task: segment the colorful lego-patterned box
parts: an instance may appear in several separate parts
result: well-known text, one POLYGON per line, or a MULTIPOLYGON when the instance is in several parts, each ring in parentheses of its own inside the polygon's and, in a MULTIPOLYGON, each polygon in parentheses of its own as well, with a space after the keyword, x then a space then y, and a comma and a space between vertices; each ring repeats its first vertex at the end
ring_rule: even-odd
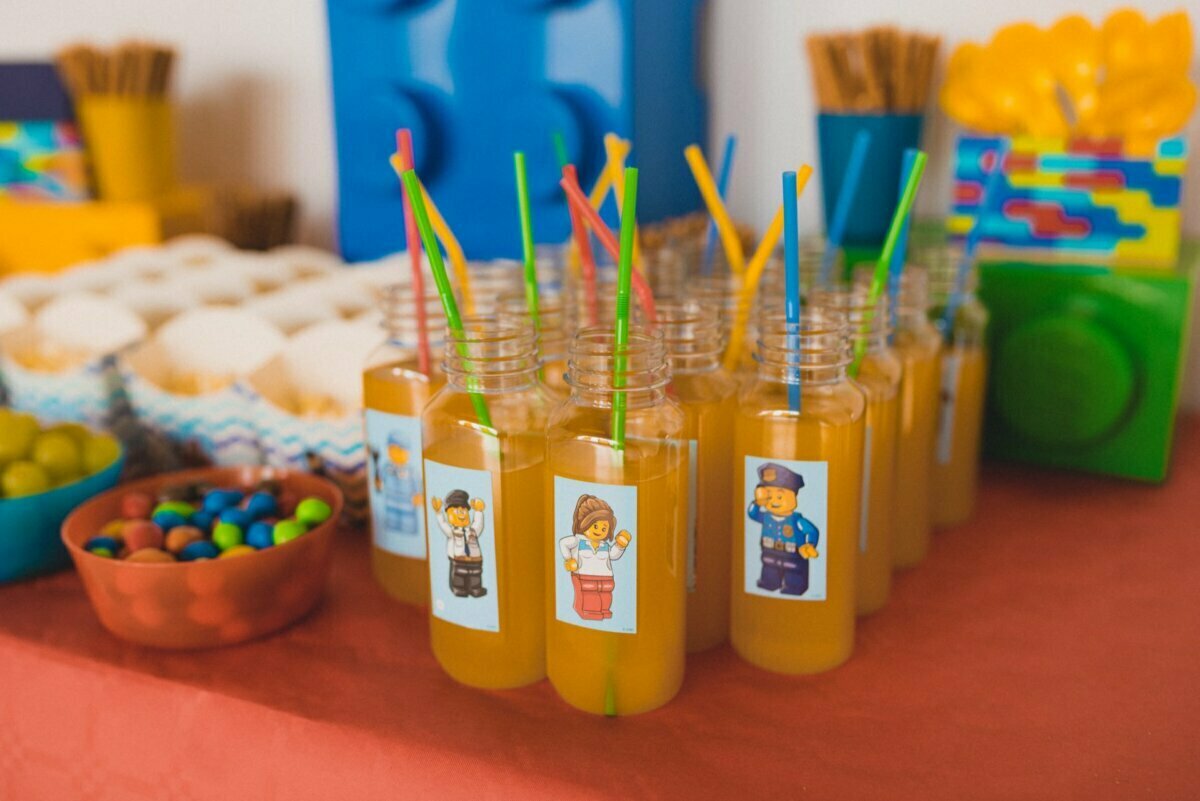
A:
POLYGON ((963 238, 973 225, 982 201, 991 209, 985 220, 981 246, 986 257, 1003 256, 1047 262, 1061 261, 1169 269, 1176 263, 1180 246, 1182 181, 1186 162, 1186 140, 1180 136, 1159 141, 1150 157, 1131 156, 1121 142, 1014 137, 1010 142, 998 198, 984 201, 983 188, 1002 137, 969 135, 960 138, 956 151, 954 193, 947 229, 951 237, 963 238))
POLYGON ((36 121, 0 121, 0 194, 20 198, 63 201, 85 200, 89 197, 86 167, 82 145, 74 123, 69 121, 40 120, 36 121))

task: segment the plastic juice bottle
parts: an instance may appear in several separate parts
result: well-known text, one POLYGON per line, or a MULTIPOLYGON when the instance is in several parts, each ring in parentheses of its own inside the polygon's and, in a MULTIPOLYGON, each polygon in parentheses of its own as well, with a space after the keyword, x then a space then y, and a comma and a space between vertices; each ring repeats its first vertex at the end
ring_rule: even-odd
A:
POLYGON ((546 490, 544 433, 548 414, 556 399, 539 380, 536 338, 530 325, 491 317, 467 317, 462 335, 448 331, 445 361, 448 383, 431 398, 422 416, 431 604, 430 627, 432 650, 443 669, 458 682, 481 688, 512 688, 536 682, 545 676, 543 496, 546 490), (482 400, 491 425, 482 422, 474 404, 482 400))
POLYGON ((429 376, 419 370, 412 313, 412 294, 408 286, 394 286, 381 292, 382 322, 388 338, 369 357, 363 373, 365 436, 368 453, 368 485, 372 523, 372 569, 377 582, 395 599, 415 605, 427 605, 429 598, 422 469, 422 436, 420 416, 431 395, 446 382, 441 367, 441 343, 444 320, 437 297, 429 295, 425 302, 433 342, 429 376))
POLYGON ((893 566, 902 568, 914 566, 924 558, 929 548, 932 525, 931 517, 933 454, 939 403, 941 338, 928 320, 928 286, 925 270, 909 266, 902 275, 895 310, 895 330, 893 346, 902 364, 895 511, 892 545, 893 566))
POLYGON ((851 358, 847 323, 842 315, 825 309, 804 311, 798 326, 773 315, 761 320, 758 341, 759 370, 754 381, 741 392, 735 426, 735 499, 733 504, 731 638, 734 649, 748 662, 775 672, 799 674, 820 672, 839 665, 852 654, 855 626, 855 573, 861 499, 866 400, 861 389, 845 375, 851 358))
POLYGON ((729 624, 729 578, 730 542, 726 511, 732 502, 733 478, 732 451, 737 382, 721 365, 723 337, 717 308, 694 299, 668 298, 657 302, 658 321, 663 333, 672 374, 668 393, 680 406, 684 414, 684 438, 688 447, 687 600, 687 651, 696 652, 712 648, 727 640, 729 624))
POLYGON ((886 294, 880 298, 874 310, 869 305, 866 286, 861 285, 813 291, 809 296, 813 306, 836 309, 847 316, 853 347, 862 349, 863 357, 855 378, 867 399, 864 450, 862 508, 857 552, 856 581, 857 610, 860 615, 869 614, 883 607, 890 593, 892 568, 891 544, 894 514, 901 364, 889 345, 889 304, 886 294))
POLYGON ((685 651, 687 472, 683 411, 667 394, 669 371, 662 337, 634 328, 623 356, 623 381, 614 373, 618 360, 611 331, 592 327, 579 332, 572 342, 569 380, 572 395, 553 411, 547 430, 547 535, 545 553, 547 576, 547 673, 558 695, 573 706, 594 713, 629 716, 667 704, 682 685, 685 651), (618 448, 613 429, 614 396, 625 408, 625 442, 618 448))
MULTIPOLYGON (((570 393, 566 383, 566 354, 571 324, 568 313, 570 303, 560 291, 539 290, 539 311, 538 356, 541 361, 542 377, 545 385, 561 397, 570 393)), ((527 301, 523 291, 503 294, 496 302, 496 314, 502 318, 528 323, 530 319, 527 301)))
POLYGON ((928 254, 932 304, 930 318, 943 334, 940 404, 935 443, 932 490, 932 523, 937 528, 954 526, 966 522, 973 514, 978 487, 980 442, 987 374, 986 334, 989 313, 976 297, 978 274, 973 264, 964 278, 961 298, 957 299, 953 319, 947 329, 944 319, 946 307, 954 290, 959 256, 957 249, 944 246, 928 254))

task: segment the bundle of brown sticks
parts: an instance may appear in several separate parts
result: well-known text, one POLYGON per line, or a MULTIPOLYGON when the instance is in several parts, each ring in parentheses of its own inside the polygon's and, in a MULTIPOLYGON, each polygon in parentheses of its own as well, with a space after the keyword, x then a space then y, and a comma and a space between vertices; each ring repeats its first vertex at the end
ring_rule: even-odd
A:
POLYGON ((298 207, 296 199, 293 195, 281 192, 266 192, 248 188, 237 188, 220 190, 214 199, 210 214, 209 230, 242 249, 265 250, 294 242, 295 225, 298 207))
POLYGON ((161 97, 169 93, 176 54, 173 48, 146 42, 131 41, 120 44, 108 51, 86 44, 74 44, 60 51, 56 58, 60 74, 72 95, 111 95, 161 97))
POLYGON ((889 25, 860 31, 809 35, 805 42, 811 65, 819 106, 822 111, 847 112, 890 112, 911 113, 921 111, 926 104, 941 37, 913 32, 905 32, 889 25))

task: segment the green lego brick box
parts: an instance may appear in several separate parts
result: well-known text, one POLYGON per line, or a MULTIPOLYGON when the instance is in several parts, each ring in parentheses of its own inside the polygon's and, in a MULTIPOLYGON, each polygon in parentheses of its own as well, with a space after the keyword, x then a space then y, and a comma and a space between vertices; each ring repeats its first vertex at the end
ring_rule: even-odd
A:
POLYGON ((1036 463, 1156 482, 1166 479, 1187 351, 1192 303, 1200 261, 1200 242, 1187 241, 1174 271, 1139 272, 1070 264, 1034 265, 1010 261, 981 263, 979 296, 991 315, 988 337, 990 362, 984 453, 993 458, 1036 463))

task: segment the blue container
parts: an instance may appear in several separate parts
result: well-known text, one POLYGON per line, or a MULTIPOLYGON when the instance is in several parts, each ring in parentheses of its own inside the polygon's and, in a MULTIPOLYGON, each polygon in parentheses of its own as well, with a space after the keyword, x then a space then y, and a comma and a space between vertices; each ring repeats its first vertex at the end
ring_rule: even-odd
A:
POLYGON ((882 244, 896 206, 904 149, 919 147, 923 120, 923 115, 847 114, 822 113, 817 116, 823 203, 827 230, 834 211, 849 158, 857 132, 864 129, 871 133, 871 143, 844 235, 844 244, 851 247, 877 247, 882 244))
POLYGON ((633 162, 642 169, 637 214, 644 222, 696 210, 702 203, 681 153, 686 144, 706 141, 706 103, 698 75, 702 0, 369 0, 327 0, 338 160, 340 249, 349 261, 376 258, 405 248, 400 184, 388 164, 400 126, 412 129, 417 170, 471 259, 517 257, 521 252, 512 151, 526 151, 535 233, 538 242, 563 241, 570 232, 551 135, 559 130, 583 181, 590 184, 604 163, 603 135, 610 130, 635 142, 633 162))
POLYGON ((98 473, 70 484, 31 496, 0 500, 0 584, 16 581, 67 567, 70 560, 60 535, 62 523, 71 511, 90 498, 115 486, 124 464, 123 454, 116 462, 98 473))

